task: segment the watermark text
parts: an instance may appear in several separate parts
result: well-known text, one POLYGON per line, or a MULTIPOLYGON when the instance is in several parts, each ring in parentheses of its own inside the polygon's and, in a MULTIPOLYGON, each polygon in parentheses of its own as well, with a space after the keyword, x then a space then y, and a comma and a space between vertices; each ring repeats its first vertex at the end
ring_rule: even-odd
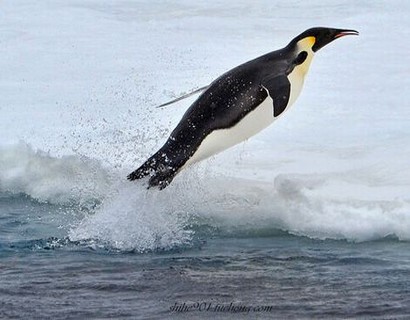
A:
POLYGON ((250 305, 239 303, 230 302, 230 303, 201 302, 185 303, 187 302, 180 303, 177 302, 168 309, 172 312, 180 313, 189 312, 203 312, 238 313, 245 313, 268 312, 274 312, 274 306, 264 305, 250 305))

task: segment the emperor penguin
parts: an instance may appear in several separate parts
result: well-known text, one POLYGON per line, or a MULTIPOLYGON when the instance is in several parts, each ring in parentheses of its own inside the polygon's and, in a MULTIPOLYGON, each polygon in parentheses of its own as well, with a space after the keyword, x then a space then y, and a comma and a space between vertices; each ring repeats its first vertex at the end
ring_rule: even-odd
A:
POLYGON ((300 93, 312 60, 317 51, 334 40, 347 35, 358 35, 357 31, 353 30, 317 27, 307 30, 295 37, 286 47, 266 54, 238 66, 228 71, 212 82, 193 103, 186 112, 163 146, 137 169, 127 176, 129 180, 137 180, 149 176, 148 187, 156 187, 162 189, 169 185, 177 173, 187 167, 233 146, 251 137, 270 125, 284 114, 294 103, 300 93))

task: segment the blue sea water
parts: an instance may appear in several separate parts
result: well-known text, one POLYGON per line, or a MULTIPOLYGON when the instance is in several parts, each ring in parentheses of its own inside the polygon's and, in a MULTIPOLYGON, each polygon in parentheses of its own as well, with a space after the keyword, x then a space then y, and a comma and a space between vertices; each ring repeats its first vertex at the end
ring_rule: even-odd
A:
POLYGON ((21 1, 0 2, 0 319, 321 319, 410 319, 410 171, 408 165, 410 154, 409 64, 409 1, 253 1, 92 1, 21 1), (194 97, 162 110, 154 107, 192 89, 201 87, 236 65, 283 46, 298 33, 312 26, 328 26, 360 30, 360 36, 340 39, 322 49, 314 59, 302 93, 294 107, 274 125, 252 139, 180 173, 164 191, 146 190, 146 182, 130 183, 124 178, 156 150, 179 120, 194 97))
POLYGON ((2 319, 166 319, 219 318, 223 319, 256 318, 264 319, 273 318, 370 318, 374 319, 407 318, 410 314, 410 261, 409 244, 392 236, 377 240, 358 243, 344 240, 315 240, 269 227, 240 233, 223 231, 199 223, 190 227, 194 232, 191 243, 164 250, 159 249, 140 252, 133 250, 122 250, 90 241, 71 241, 63 231, 68 219, 79 219, 73 209, 35 201, 24 195, 2 194, 0 203, 1 313, 2 319))

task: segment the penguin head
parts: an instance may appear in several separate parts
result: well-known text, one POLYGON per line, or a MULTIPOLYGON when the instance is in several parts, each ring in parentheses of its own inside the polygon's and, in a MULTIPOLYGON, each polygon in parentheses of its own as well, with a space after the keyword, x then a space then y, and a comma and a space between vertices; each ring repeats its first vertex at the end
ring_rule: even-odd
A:
POLYGON ((316 27, 317 28, 312 28, 305 31, 292 40, 287 47, 288 50, 292 52, 292 68, 303 73, 303 75, 307 73, 314 54, 320 49, 334 40, 347 35, 358 35, 357 31, 353 30, 316 27))
POLYGON ((314 53, 331 42, 341 37, 348 35, 356 35, 360 34, 354 30, 329 28, 321 27, 315 27, 317 28, 312 28, 305 31, 292 40, 288 46, 293 47, 298 51, 303 50, 307 51, 311 51, 314 53))

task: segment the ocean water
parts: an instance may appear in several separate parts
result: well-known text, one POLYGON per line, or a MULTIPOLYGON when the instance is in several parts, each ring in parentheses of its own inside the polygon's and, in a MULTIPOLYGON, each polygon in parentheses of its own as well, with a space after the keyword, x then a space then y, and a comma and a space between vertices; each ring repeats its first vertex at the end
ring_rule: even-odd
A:
POLYGON ((406 1, 221 1, 42 1, 24 0, 0 2, 0 318, 5 319, 256 319, 301 319, 322 318, 405 319, 410 317, 410 145, 409 70, 410 3, 406 1), (361 36, 343 38, 322 49, 314 59, 301 96, 289 112, 269 128, 248 141, 180 173, 169 187, 162 191, 146 189, 146 182, 130 183, 124 178, 163 143, 195 96, 163 109, 154 107, 192 89, 206 85, 223 72, 243 62, 286 45, 296 35, 313 25, 357 29, 361 36))

